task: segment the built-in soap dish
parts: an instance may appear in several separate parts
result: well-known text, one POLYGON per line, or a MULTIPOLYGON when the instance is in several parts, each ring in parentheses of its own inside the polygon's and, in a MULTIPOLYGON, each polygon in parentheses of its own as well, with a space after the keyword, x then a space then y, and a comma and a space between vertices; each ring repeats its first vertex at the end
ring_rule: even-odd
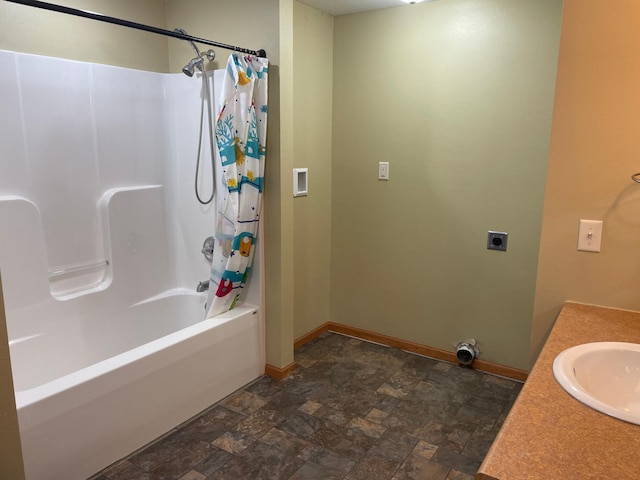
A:
POLYGON ((65 266, 53 270, 48 273, 51 296, 59 300, 69 300, 76 297, 103 290, 108 287, 111 277, 111 267, 108 259, 94 263, 65 266))

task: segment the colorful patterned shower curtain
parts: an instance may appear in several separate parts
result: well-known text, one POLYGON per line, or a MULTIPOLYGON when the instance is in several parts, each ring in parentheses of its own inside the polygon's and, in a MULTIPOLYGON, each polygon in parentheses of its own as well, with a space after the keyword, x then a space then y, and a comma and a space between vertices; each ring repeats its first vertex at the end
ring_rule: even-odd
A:
POLYGON ((263 183, 266 141, 267 113, 268 59, 248 55, 242 56, 234 52, 228 60, 220 96, 215 132, 219 159, 216 163, 217 192, 216 198, 217 221, 215 235, 215 245, 210 277, 207 318, 228 311, 234 307, 249 276, 257 237, 263 183))

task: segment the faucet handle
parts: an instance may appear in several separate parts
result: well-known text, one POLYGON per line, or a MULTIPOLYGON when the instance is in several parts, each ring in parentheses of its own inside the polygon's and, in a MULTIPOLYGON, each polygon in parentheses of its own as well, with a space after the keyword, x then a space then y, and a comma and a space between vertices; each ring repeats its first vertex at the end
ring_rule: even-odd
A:
POLYGON ((214 246, 215 242, 214 237, 211 236, 206 238, 204 242, 202 247, 201 252, 209 262, 212 262, 213 258, 214 246))

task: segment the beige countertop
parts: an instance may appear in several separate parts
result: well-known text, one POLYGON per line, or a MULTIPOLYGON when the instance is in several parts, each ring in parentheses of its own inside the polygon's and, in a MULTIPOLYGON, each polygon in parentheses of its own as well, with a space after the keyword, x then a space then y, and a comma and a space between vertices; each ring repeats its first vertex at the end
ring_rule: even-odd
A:
POLYGON ((588 342, 613 341, 640 343, 640 313, 567 302, 564 306, 522 390, 478 472, 475 480, 561 480, 588 479, 609 480, 640 479, 640 427, 608 416, 583 405, 563 390, 553 377, 552 364, 557 354, 569 347, 588 342))

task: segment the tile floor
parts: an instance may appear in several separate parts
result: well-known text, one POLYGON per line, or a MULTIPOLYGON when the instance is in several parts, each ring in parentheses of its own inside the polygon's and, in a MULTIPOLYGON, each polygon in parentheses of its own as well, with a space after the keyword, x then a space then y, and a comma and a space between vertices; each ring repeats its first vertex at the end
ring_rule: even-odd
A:
POLYGON ((264 377, 249 385, 149 446, 94 476, 92 480, 262 480, 338 480, 394 480, 415 479, 438 480, 471 480, 475 473, 521 388, 519 383, 337 334, 325 333, 296 351, 297 372, 280 382, 264 377))

